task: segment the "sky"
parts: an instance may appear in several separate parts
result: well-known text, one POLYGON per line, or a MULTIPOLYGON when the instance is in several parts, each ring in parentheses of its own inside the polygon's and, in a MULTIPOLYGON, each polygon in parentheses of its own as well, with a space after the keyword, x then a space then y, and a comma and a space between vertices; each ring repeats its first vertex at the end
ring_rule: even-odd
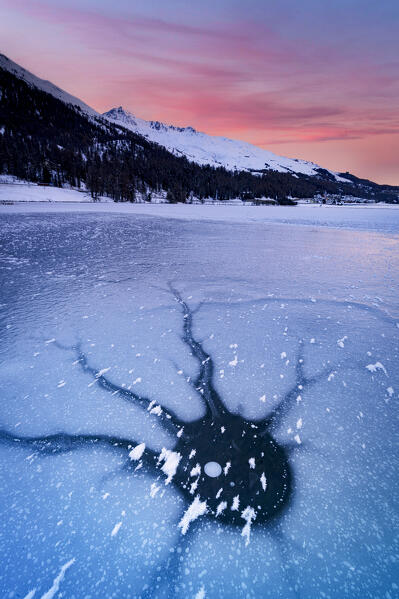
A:
POLYGON ((0 0, 0 51, 22 66, 73 94, 100 112, 121 105, 138 117, 184 126, 192 126, 207 133, 244 140, 282 155, 311 160, 335 171, 348 171, 380 183, 399 184, 399 0, 393 0, 180 0, 0 0))

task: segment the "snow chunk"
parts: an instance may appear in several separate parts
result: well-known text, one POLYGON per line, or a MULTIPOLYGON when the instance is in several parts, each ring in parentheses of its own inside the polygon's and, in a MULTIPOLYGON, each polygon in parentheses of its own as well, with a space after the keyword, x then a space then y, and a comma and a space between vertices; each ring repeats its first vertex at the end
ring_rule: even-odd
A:
POLYGON ((392 397, 394 393, 394 391, 393 386, 392 388, 391 386, 387 388, 387 393, 388 393, 390 397, 392 397))
POLYGON ((223 470, 224 471, 224 475, 226 476, 231 466, 231 462, 226 462, 226 465, 223 470))
POLYGON ((150 495, 153 499, 158 491, 159 491, 160 487, 156 483, 152 483, 151 486, 150 495))
POLYGON ((42 595, 41 599, 52 599, 57 594, 59 590, 60 584, 64 578, 66 572, 75 562, 75 557, 62 566, 59 575, 54 579, 53 584, 47 592, 42 595))
POLYGON ((190 486, 190 494, 194 494, 198 486, 199 476, 190 486))
POLYGON ((345 340, 349 339, 347 338, 349 337, 345 336, 342 338, 337 340, 337 345, 342 348, 344 348, 344 344, 345 340))
POLYGON ((248 461, 251 469, 255 469, 255 458, 251 457, 248 461))
POLYGON ((263 472, 260 478, 261 483, 263 491, 266 491, 267 485, 267 480, 264 473, 263 472))
POLYGON ((119 521, 114 527, 111 533, 111 537, 113 537, 117 534, 120 529, 122 525, 122 521, 119 521))
POLYGON ((191 477, 198 476, 201 474, 201 468, 200 464, 197 463, 195 467, 191 469, 190 475, 191 477))
POLYGON ((296 427, 297 429, 301 429, 302 428, 302 424, 303 424, 302 418, 300 418, 297 420, 296 427))
POLYGON ((377 370, 381 370, 386 374, 384 375, 388 376, 388 374, 384 366, 381 362, 378 361, 374 364, 370 364, 366 366, 366 370, 367 369, 371 372, 376 372, 377 370))
POLYGON ((190 523, 197 519, 199 517, 203 515, 207 512, 207 505, 206 501, 202 502, 201 501, 199 496, 196 496, 192 503, 185 512, 181 520, 178 525, 181 530, 182 534, 185 535, 189 527, 190 523))
POLYGON ((96 378, 100 378, 101 377, 108 372, 111 368, 109 367, 107 368, 105 368, 98 371, 95 375, 96 378))
POLYGON ((140 460, 144 452, 146 447, 145 443, 141 443, 135 447, 129 452, 129 456, 131 460, 140 460))
POLYGON ((299 434, 296 434, 294 437, 294 438, 298 445, 300 445, 302 442, 300 438, 299 434))
POLYGON ((237 511, 239 508, 239 495, 238 495, 234 497, 233 500, 231 508, 232 511, 237 511))
POLYGON ((178 465, 182 457, 180 453, 169 450, 162 448, 161 454, 158 459, 158 465, 163 461, 165 462, 161 469, 167 476, 165 483, 166 485, 170 483, 177 470, 178 465))
POLYGON ((194 599, 205 599, 205 589, 203 585, 198 592, 196 594, 194 599))
POLYGON ((250 531, 253 520, 255 520, 256 516, 256 513, 254 509, 249 506, 248 505, 242 513, 241 516, 246 522, 244 526, 242 531, 241 536, 245 537, 245 546, 249 545, 250 539, 250 531))
POLYGON ((216 511, 216 517, 218 517, 227 507, 227 503, 226 501, 222 501, 222 502, 218 504, 216 511))

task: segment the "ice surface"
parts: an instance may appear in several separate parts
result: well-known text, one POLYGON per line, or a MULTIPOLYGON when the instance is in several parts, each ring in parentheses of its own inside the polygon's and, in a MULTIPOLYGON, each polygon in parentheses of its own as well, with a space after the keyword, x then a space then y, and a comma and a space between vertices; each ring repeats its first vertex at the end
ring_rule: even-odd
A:
MULTIPOLYGON (((197 221, 215 221, 249 223, 277 223, 295 225, 300 225, 391 233, 399 233, 399 205, 388 204, 345 206, 323 205, 271 206, 195 205, 177 204, 178 205, 140 203, 136 204, 107 202, 95 203, 88 201, 88 196, 78 191, 29 185, 0 185, 0 202, 16 202, 11 206, 0 206, 0 214, 17 213, 65 213, 69 211, 74 213, 138 215, 197 221), (28 205, 23 205, 24 202, 32 202, 28 205), (41 202, 48 202, 44 206, 41 202)), ((307 259, 320 259, 316 252, 316 256, 307 256, 307 259)))
MULTIPOLYGON (((118 207, 84 208, 1 207, 0 241, 1 335, 0 357, 1 427, 12 438, 53 436, 46 452, 3 435, 0 445, 0 590, 3 597, 41 597, 58 585, 63 597, 221 597, 395 597, 398 572, 398 502, 397 471, 399 360, 399 241, 395 209, 301 209, 284 213, 292 226, 260 221, 272 212, 261 210, 253 223, 230 210, 223 220, 211 206, 201 222, 196 206, 191 212, 145 213, 118 207), (255 425, 272 414, 283 397, 289 396, 273 433, 276 440, 288 448, 295 486, 288 507, 277 521, 262 523, 260 514, 235 492, 230 503, 226 500, 225 476, 235 475, 233 461, 213 455, 224 471, 214 480, 218 516, 210 514, 208 500, 199 494, 203 465, 193 439, 186 473, 191 483, 200 480, 187 501, 176 484, 186 462, 177 459, 175 447, 189 432, 189 424, 204 416, 205 406, 200 392, 192 387, 199 365, 183 340, 183 314, 167 283, 172 282, 193 312, 193 333, 214 363, 214 386, 230 412, 241 415, 255 425), (186 423, 179 437, 166 426, 168 413, 186 423), (145 468, 148 452, 161 459, 158 468, 145 468), (300 364, 308 384, 295 389, 300 364), (227 514, 236 514, 240 526, 225 526, 227 514), (136 405, 131 393, 149 400, 145 406, 136 405)), ((258 470, 258 456, 247 455, 248 485, 258 485, 259 497, 268 494, 273 484, 269 470, 258 470)), ((220 436, 231 434, 226 425, 220 436)))

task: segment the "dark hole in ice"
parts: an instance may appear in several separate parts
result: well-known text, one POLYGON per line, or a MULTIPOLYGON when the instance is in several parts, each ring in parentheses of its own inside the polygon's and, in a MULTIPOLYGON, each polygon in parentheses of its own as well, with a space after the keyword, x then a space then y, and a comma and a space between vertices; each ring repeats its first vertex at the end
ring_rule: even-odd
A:
MULTIPOLYGON (((177 436, 176 447, 167 453, 174 461, 170 481, 185 499, 188 508, 196 498, 207 506, 202 515, 228 525, 237 525, 242 528, 248 518, 254 526, 269 523, 282 515, 293 496, 293 473, 289 459, 292 446, 278 443, 273 434, 295 401, 299 391, 321 379, 326 372, 308 379, 304 374, 301 341, 296 364, 296 382, 269 415, 262 420, 253 422, 228 411, 213 384, 214 362, 193 335, 192 328, 193 312, 175 289, 170 288, 183 313, 183 341, 199 364, 197 376, 190 383, 203 400, 206 408, 205 415, 199 420, 189 423, 182 421, 175 413, 160 406, 154 411, 154 402, 112 382, 100 371, 90 365, 79 345, 74 347, 79 362, 83 370, 92 375, 103 389, 130 403, 155 413, 163 427, 177 436)), ((130 454, 123 470, 134 473, 140 460, 143 470, 160 478, 164 475, 166 463, 160 455, 145 446, 132 461, 131 452, 137 444, 136 440, 104 435, 74 435, 63 433, 41 437, 18 437, 3 430, 0 441, 32 446, 39 451, 50 454, 65 452, 95 444, 121 450, 130 454)))

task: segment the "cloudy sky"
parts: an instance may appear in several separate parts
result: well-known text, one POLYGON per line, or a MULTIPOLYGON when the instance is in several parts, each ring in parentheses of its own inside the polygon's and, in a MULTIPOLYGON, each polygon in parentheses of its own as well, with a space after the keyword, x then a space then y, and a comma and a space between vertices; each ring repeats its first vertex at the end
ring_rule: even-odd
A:
POLYGON ((120 105, 142 118, 163 121, 181 126, 190 125, 204 132, 245 140, 284 155, 312 160, 337 171, 346 170, 382 183, 399 183, 399 0, 189 0, 0 0, 0 51, 41 77, 48 79, 82 99, 101 112, 120 105))

